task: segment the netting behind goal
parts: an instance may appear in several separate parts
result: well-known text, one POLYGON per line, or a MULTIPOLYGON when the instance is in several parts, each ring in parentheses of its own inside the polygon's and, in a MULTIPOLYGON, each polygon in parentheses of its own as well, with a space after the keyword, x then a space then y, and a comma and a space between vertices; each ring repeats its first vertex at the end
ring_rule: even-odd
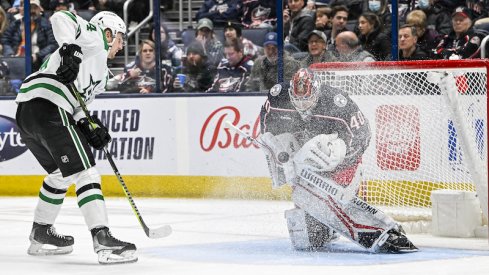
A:
POLYGON ((360 196, 369 202, 382 208, 399 220, 416 219, 431 219, 431 191, 437 189, 477 190, 487 218, 487 93, 488 87, 487 62, 474 61, 379 62, 371 63, 326 63, 316 64, 311 67, 321 82, 341 89, 349 93, 369 120, 372 133, 370 145, 363 158, 360 196))

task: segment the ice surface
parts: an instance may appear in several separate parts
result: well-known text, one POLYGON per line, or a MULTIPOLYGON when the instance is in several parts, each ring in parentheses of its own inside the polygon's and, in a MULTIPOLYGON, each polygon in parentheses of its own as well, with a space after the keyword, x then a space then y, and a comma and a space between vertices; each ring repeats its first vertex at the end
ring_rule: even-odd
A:
POLYGON ((164 199, 135 199, 148 227, 156 227, 166 224, 172 224, 174 233, 165 239, 148 239, 133 214, 127 201, 123 198, 118 199, 106 198, 112 232, 120 239, 137 243, 139 254, 139 262, 134 264, 107 266, 99 265, 92 247, 92 242, 74 198, 67 198, 56 224, 57 231, 63 234, 72 234, 75 238, 74 252, 70 255, 43 257, 30 256, 26 253, 34 208, 38 198, 0 198, 0 239, 3 247, 0 251, 0 274, 92 274, 165 274, 206 275, 227 274, 231 275, 292 274, 296 275, 317 274, 373 274, 377 275, 386 274, 489 274, 489 245, 487 239, 460 239, 436 238, 429 235, 408 235, 419 248, 421 252, 392 255, 366 253, 363 249, 345 240, 333 244, 328 251, 314 252, 299 252, 291 250, 283 211, 293 207, 292 202, 274 201, 164 199))

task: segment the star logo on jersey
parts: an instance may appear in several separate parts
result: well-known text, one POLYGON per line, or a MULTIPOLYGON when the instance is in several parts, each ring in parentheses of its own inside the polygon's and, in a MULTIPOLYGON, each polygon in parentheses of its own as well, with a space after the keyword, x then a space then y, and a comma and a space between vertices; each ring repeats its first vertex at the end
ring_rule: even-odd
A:
POLYGON ((337 94, 334 98, 334 104, 339 107, 345 107, 347 103, 347 101, 346 97, 341 94, 337 94))
POLYGON ((101 82, 101 80, 97 81, 94 81, 92 76, 90 73, 90 82, 87 87, 83 88, 83 95, 81 95, 85 98, 83 99, 90 98, 93 92, 93 91, 97 85, 101 82))

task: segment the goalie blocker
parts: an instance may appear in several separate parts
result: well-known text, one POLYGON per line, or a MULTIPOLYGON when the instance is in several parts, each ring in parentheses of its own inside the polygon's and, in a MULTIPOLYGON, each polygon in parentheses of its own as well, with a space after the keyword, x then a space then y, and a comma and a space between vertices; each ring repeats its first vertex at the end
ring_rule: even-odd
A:
POLYGON ((293 185, 292 199, 298 208, 286 212, 292 245, 297 249, 314 249, 325 246, 333 240, 336 232, 372 252, 388 252, 417 251, 416 247, 408 240, 403 231, 393 220, 378 209, 368 204, 356 196, 359 183, 357 172, 361 157, 370 142, 370 129, 367 121, 358 107, 346 93, 325 85, 320 85, 308 69, 301 69, 294 76, 290 87, 286 84, 279 84, 271 89, 267 101, 262 108, 261 119, 262 134, 259 138, 268 160, 276 160, 283 151, 290 156, 287 162, 267 161, 274 187, 288 183, 293 185), (318 222, 321 226, 314 226, 314 222, 318 222), (306 219, 309 215, 312 219, 306 219), (302 229, 296 227, 302 225, 302 229))

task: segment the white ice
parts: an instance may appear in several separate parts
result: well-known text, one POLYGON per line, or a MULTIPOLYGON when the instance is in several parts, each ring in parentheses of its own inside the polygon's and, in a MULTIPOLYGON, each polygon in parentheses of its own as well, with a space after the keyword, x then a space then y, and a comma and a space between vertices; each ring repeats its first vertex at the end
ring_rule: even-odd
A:
POLYGON ((343 239, 333 245, 328 252, 298 252, 291 249, 283 212, 293 206, 291 202, 277 201, 213 200, 181 199, 135 199, 148 227, 158 227, 164 224, 171 224, 174 230, 173 234, 163 239, 148 239, 140 227, 126 199, 106 198, 112 232, 118 238, 136 243, 140 260, 134 264, 103 266, 99 265, 92 247, 92 241, 74 198, 67 198, 56 223, 57 232, 64 234, 72 234, 75 238, 74 252, 70 255, 38 257, 27 255, 28 239, 32 223, 33 211, 38 198, 10 198, 2 197, 0 203, 0 274, 6 275, 33 274, 64 274, 68 275, 85 274, 126 274, 203 275, 207 274, 246 275, 276 274, 281 275, 292 274, 296 275, 319 274, 331 275, 360 274, 364 275, 401 274, 451 274, 462 275, 489 274, 489 245, 487 239, 464 239, 436 238, 429 235, 408 235, 421 250, 416 253, 391 255, 366 253, 361 248, 343 239))

